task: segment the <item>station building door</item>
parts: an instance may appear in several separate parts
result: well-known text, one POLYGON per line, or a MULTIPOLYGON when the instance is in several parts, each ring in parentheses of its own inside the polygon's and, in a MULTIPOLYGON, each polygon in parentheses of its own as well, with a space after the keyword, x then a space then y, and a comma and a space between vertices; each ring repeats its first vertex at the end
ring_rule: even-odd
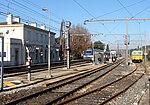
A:
POLYGON ((17 48, 15 48, 15 57, 14 55, 15 59, 15 63, 14 61, 15 65, 19 65, 19 49, 17 48))

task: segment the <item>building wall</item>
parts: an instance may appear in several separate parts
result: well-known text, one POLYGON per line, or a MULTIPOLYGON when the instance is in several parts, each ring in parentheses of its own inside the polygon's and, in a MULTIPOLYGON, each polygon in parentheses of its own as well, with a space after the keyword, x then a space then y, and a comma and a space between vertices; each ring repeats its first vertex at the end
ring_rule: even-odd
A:
POLYGON ((6 66, 13 65, 17 65, 24 64, 24 63, 23 59, 20 59, 24 57, 23 56, 21 57, 22 54, 20 53, 23 52, 21 48, 22 46, 23 30, 22 24, 13 24, 15 25, 11 24, 13 25, 0 25, 0 32, 2 32, 4 37, 4 52, 6 53, 6 57, 4 57, 4 65, 6 66), (15 60, 15 50, 18 49, 18 64, 15 60))
MULTIPOLYGON (((25 46, 28 47, 28 48, 30 52, 30 56, 32 60, 32 63, 45 63, 49 60, 47 59, 48 57, 48 46, 47 48, 48 42, 48 31, 41 29, 40 29, 33 27, 25 25, 24 30, 24 36, 25 46)), ((51 38, 51 40, 53 40, 52 38, 56 38, 54 37, 52 37, 53 36, 55 36, 55 34, 53 34, 52 33, 51 38)), ((26 57, 27 59, 27 56, 26 57)))
MULTIPOLYGON (((5 60, 4 64, 5 66, 14 65, 22 65, 26 64, 27 58, 27 49, 29 50, 29 54, 32 60, 32 61, 33 64, 38 63, 47 63, 48 61, 48 31, 35 27, 29 25, 21 24, 12 24, 8 25, 0 25, 0 32, 3 32, 4 34, 4 40, 5 42, 4 47, 4 51, 5 51, 7 56, 3 59, 5 60)), ((60 46, 55 43, 55 33, 51 32, 51 53, 51 60, 52 62, 59 61, 59 50, 58 52, 59 47, 60 46)))

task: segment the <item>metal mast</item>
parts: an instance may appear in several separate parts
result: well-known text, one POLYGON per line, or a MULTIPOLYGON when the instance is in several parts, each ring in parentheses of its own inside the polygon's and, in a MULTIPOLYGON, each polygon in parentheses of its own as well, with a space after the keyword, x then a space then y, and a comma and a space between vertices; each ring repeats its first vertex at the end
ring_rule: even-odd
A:
POLYGON ((128 65, 128 43, 129 45, 128 40, 128 21, 131 20, 150 20, 150 18, 110 18, 112 19, 107 19, 95 20, 91 19, 89 20, 85 20, 84 23, 85 24, 88 22, 95 22, 108 21, 126 21, 126 34, 125 38, 126 50, 126 65, 128 65))

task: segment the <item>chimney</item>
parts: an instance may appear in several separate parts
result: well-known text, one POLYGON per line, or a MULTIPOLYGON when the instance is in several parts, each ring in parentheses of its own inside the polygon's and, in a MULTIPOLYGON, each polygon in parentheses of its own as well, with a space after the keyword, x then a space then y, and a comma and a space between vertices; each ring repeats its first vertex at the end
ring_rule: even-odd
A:
POLYGON ((7 18, 6 20, 7 24, 12 24, 13 20, 13 15, 10 13, 8 13, 7 18))
POLYGON ((36 27, 37 27, 37 23, 36 22, 32 22, 31 25, 31 26, 36 27))
POLYGON ((46 25, 45 24, 41 24, 41 29, 46 30, 46 25))
POLYGON ((20 23, 20 17, 18 16, 16 16, 14 20, 14 22, 20 23))

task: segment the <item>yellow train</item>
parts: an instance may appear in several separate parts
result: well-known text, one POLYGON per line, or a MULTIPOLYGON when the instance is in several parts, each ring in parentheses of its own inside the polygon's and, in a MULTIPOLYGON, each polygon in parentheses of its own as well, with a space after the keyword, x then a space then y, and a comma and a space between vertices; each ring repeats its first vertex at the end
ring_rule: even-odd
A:
POLYGON ((139 62, 139 63, 143 61, 143 52, 142 51, 134 50, 133 50, 131 54, 132 58, 132 62, 136 63, 139 62))

